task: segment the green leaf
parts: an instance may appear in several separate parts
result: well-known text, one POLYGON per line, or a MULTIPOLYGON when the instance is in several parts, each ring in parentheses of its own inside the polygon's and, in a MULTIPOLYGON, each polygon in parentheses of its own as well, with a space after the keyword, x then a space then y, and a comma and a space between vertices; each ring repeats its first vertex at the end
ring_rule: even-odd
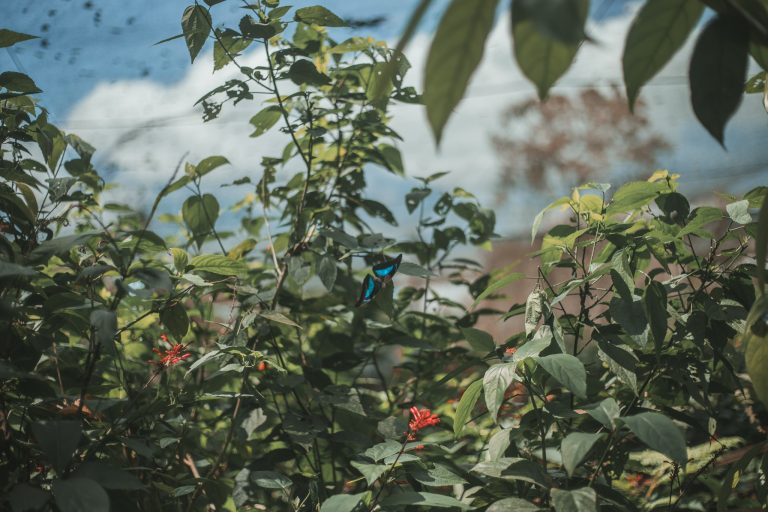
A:
POLYGON ((572 432, 565 437, 561 444, 561 451, 563 464, 569 476, 573 476, 575 469, 583 462, 594 446, 604 435, 600 433, 588 433, 572 432))
POLYGON ((730 218, 735 222, 741 224, 748 224, 752 222, 752 218, 749 212, 749 200, 744 199, 744 200, 737 201, 726 205, 726 210, 730 218))
POLYGON ((678 237, 682 237, 689 234, 700 234, 706 237, 711 235, 707 232, 701 229, 706 225, 712 223, 724 218, 722 211, 718 208, 712 207, 698 207, 692 213, 691 218, 686 224, 678 233, 678 237))
POLYGON ((187 47, 191 58, 191 62, 193 62, 204 45, 210 33, 212 25, 212 21, 208 9, 197 4, 186 7, 182 17, 181 24, 187 47))
POLYGON ((254 126, 254 130, 250 135, 250 137, 257 137, 265 133, 280 120, 281 116, 282 116, 280 108, 276 106, 270 106, 263 109, 251 118, 249 122, 254 126))
POLYGON ((413 492, 407 491, 390 495, 381 502, 382 507, 387 507, 408 506, 406 505, 440 508, 459 508, 463 510, 469 509, 469 506, 452 497, 444 495, 425 492, 413 492))
POLYGON ((410 262, 402 262, 398 269, 398 273, 415 277, 426 278, 436 276, 433 273, 421 266, 410 262))
POLYGON ((427 469, 417 466, 409 470, 411 476, 420 483, 426 486, 435 487, 442 487, 454 485, 466 485, 467 481, 449 470, 446 466, 435 463, 433 468, 427 469))
POLYGON ((597 421, 601 423, 610 430, 614 429, 615 422, 620 416, 620 410, 618 404, 613 397, 609 397, 594 405, 582 407, 584 410, 597 421))
POLYGON ((756 396, 768 407, 768 295, 762 294, 755 302, 747 318, 745 329, 747 333, 742 337, 746 343, 745 357, 746 367, 756 396))
POLYGON ((275 322, 295 327, 301 328, 301 326, 292 320, 281 313, 273 311, 260 312, 260 316, 269 320, 275 322))
POLYGON ((53 481, 52 488, 52 492, 58 509, 62 512, 109 512, 110 508, 109 497, 104 489, 94 481, 88 478, 69 478, 65 480, 58 479, 53 481))
POLYGON ((589 0, 559 0, 555 2, 544 2, 532 0, 515 0, 512 4, 511 15, 512 19, 511 23, 513 46, 515 58, 522 72, 536 87, 540 98, 545 99, 550 88, 569 68, 578 50, 589 8, 589 0), (548 10, 560 8, 557 16, 549 16, 548 10))
POLYGON ((56 238, 44 242, 31 251, 29 258, 30 262, 44 264, 54 255, 59 256, 76 246, 81 246, 100 234, 97 232, 87 232, 85 233, 70 235, 56 238))
POLYGON ((180 340, 187 334, 189 327, 189 319, 185 308, 181 303, 177 302, 169 307, 163 309, 160 313, 160 319, 163 324, 175 339, 180 340))
POLYGON ((101 462, 85 462, 78 467, 72 474, 72 478, 87 478, 92 480, 99 484, 102 488, 113 490, 137 490, 145 488, 144 484, 134 475, 129 472, 101 462))
POLYGON ((326 8, 318 5, 319 6, 313 6, 301 8, 296 10, 294 17, 296 21, 322 26, 337 27, 343 27, 347 26, 347 23, 335 14, 326 8))
POLYGON ((629 182, 621 186, 613 196, 611 201, 606 210, 608 215, 633 211, 649 204, 662 192, 668 190, 668 186, 664 180, 654 181, 655 182, 641 181, 629 182))
POLYGON ((542 510, 540 507, 528 501, 514 497, 505 498, 495 502, 486 509, 486 512, 536 512, 542 510))
POLYGON ((461 331, 465 338, 470 344, 475 351, 483 353, 488 353, 493 351, 497 347, 491 335, 484 331, 473 328, 460 328, 461 331))
POLYGON ((362 474, 366 480, 369 486, 370 486, 389 469, 390 465, 386 464, 373 464, 364 462, 352 461, 350 464, 362 474))
POLYGON ((90 325, 94 332, 94 337, 96 342, 106 354, 115 355, 116 352, 114 340, 117 330, 117 317, 114 311, 103 309, 94 309, 90 315, 90 325))
POLYGON ((63 474, 62 473, 70 461, 79 443, 81 435, 81 423, 78 421, 69 421, 65 420, 55 421, 41 420, 32 424, 32 431, 37 442, 49 461, 59 474, 63 474))
POLYGON ((185 200, 182 206, 182 218, 190 231, 197 242, 198 247, 200 247, 205 236, 211 232, 219 215, 219 204, 215 196, 206 193, 201 196, 191 196, 185 200))
POLYGON ((37 39, 39 36, 34 36, 23 33, 16 32, 12 30, 6 29, 0 29, 0 48, 4 48, 12 46, 17 43, 27 40, 33 39, 37 39))
POLYGON ((499 409, 504 400, 504 396, 507 389, 515 379, 516 362, 493 365, 487 369, 484 375, 482 383, 486 405, 493 421, 495 422, 498 414, 499 409))
POLYGON ((268 39, 277 34, 277 30, 274 24, 268 23, 259 23, 250 16, 246 15, 240 20, 239 24, 240 32, 245 38, 252 39, 268 39))
POLYGON ((732 18, 719 15, 702 30, 698 38, 691 58, 689 72, 691 101, 695 115, 708 132, 724 147, 724 130, 728 121, 738 108, 741 102, 748 65, 749 47, 749 28, 738 18, 732 18))
POLYGON ((526 300, 525 316, 524 325, 526 336, 528 336, 535 331, 542 316, 543 304, 546 299, 546 294, 538 288, 535 288, 528 296, 526 300))
POLYGON ((320 509, 320 512, 358 512, 363 509, 361 508, 370 496, 370 492, 363 492, 365 493, 353 494, 341 494, 332 496, 323 502, 320 509))
POLYGON ((225 276, 233 276, 242 274, 246 272, 247 268, 242 260, 234 260, 222 255, 200 255, 193 258, 189 264, 195 272, 205 272, 225 276))
POLYGON ((681 47, 700 19, 705 5, 697 0, 648 0, 643 5, 631 24, 625 45, 622 61, 628 101, 632 109, 642 86, 658 73, 681 47))
POLYGON ((542 325, 531 340, 518 347, 513 356, 513 361, 521 361, 527 358, 538 358, 538 354, 549 347, 554 338, 551 328, 547 325, 542 325))
POLYGON ((665 455, 678 464, 685 465, 687 458, 686 444, 682 431, 667 417, 657 412, 646 412, 631 416, 620 418, 638 438, 650 448, 665 455))
POLYGON ((757 293, 761 296, 765 295, 766 272, 766 255, 768 252, 768 189, 766 189, 760 211, 758 215, 758 226, 757 235, 755 239, 755 251, 757 286, 757 293))
POLYGON ((290 488, 294 483, 287 477, 274 471, 254 471, 249 474, 250 481, 260 487, 268 489, 280 489, 284 490, 290 488))
POLYGON ((498 279, 493 280, 487 288, 477 296, 475 300, 469 308, 471 310, 475 308, 482 300, 499 290, 513 283, 526 277, 524 273, 514 272, 498 279))
POLYGON ((0 259, 0 278, 13 277, 28 277, 37 276, 38 272, 32 268, 27 267, 13 263, 0 259))
POLYGON ((217 155, 215 156, 210 156, 200 161, 195 168, 196 174, 201 177, 209 173, 215 169, 223 165, 230 163, 227 158, 217 155))
POLYGON ((317 69, 312 61, 305 59, 297 59, 291 66, 288 72, 288 76, 292 81, 298 85, 309 84, 307 85, 322 86, 331 83, 331 79, 326 75, 317 70, 317 69))
POLYGON ((644 311, 650 325, 650 333, 654 341, 657 354, 661 351, 666 334, 667 328, 667 294, 663 284, 657 281, 652 281, 645 290, 643 296, 643 305, 644 311))
POLYGON ((577 358, 569 354, 554 354, 540 357, 537 362, 546 371, 572 392, 578 397, 582 398, 586 398, 586 371, 582 362, 577 358))
POLYGON ((597 512, 597 498, 594 489, 586 487, 569 491, 555 488, 551 489, 550 493, 552 504, 556 512, 597 512))
POLYGON ((469 83, 471 76, 481 61, 486 39, 493 25, 495 11, 499 0, 453 0, 440 21, 428 54, 425 71, 423 100, 426 106, 427 114, 436 142, 439 146, 445 125, 452 112, 463 96, 469 83))
POLYGON ((483 380, 477 380, 470 384, 464 392, 458 404, 453 423, 454 436, 459 437, 471 415, 483 389, 483 380))
POLYGON ((333 286, 336 281, 338 270, 335 258, 326 254, 320 258, 318 265, 318 274, 321 281, 327 290, 329 291, 333 290, 333 286))
POLYGON ((551 203, 543 209, 536 215, 532 224, 531 235, 531 241, 532 245, 535 240, 540 224, 543 219, 543 215, 548 211, 557 207, 569 204, 569 197, 562 197, 551 203))
POLYGON ((35 512, 40 510, 47 504, 51 497, 50 493, 26 483, 19 483, 12 488, 5 498, 10 505, 12 512, 35 512))
POLYGON ((30 77, 23 73, 8 71, 6 72, 0 73, 0 87, 4 87, 10 91, 29 94, 42 92, 30 77))

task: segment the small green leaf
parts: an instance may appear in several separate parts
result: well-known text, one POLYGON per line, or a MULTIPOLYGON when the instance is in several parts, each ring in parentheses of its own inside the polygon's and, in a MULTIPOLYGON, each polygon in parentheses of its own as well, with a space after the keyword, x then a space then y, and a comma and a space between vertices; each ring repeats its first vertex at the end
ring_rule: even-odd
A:
POLYGON ((583 462, 594 446, 596 442, 602 438, 604 434, 596 433, 588 433, 572 432, 565 437, 561 444, 561 451, 563 464, 569 476, 573 476, 575 469, 583 462))
POLYGON ((650 448, 667 456, 675 462, 682 465, 686 464, 687 458, 686 444, 682 431, 667 417, 657 412, 646 412, 631 416, 620 418, 638 438, 650 448))
POLYGON ((37 39, 39 36, 34 36, 23 33, 16 32, 12 30, 6 29, 0 29, 0 48, 10 47, 19 42, 32 39, 37 39))
POLYGON ((331 79, 326 75, 317 70, 317 69, 312 61, 305 59, 297 59, 291 66, 288 72, 288 76, 292 81, 298 85, 306 85, 322 86, 331 83, 331 79))
POLYGON ((181 22, 182 29, 191 59, 192 63, 204 45, 211 31, 212 23, 211 17, 208 9, 202 6, 196 4, 187 7, 183 14, 181 22))
POLYGON ((597 512, 597 498, 594 489, 586 487, 569 491, 555 488, 551 489, 550 494, 553 506, 556 512, 597 512))
POLYGON ((247 268, 245 264, 242 260, 234 260, 228 257, 221 255, 200 255, 193 258, 189 264, 195 272, 205 272, 225 276, 234 276, 242 274, 246 272, 247 268))
POLYGON ((749 58, 749 29, 740 18, 717 15, 702 31, 698 38, 691 58, 689 72, 691 101, 695 115, 708 132, 723 146, 725 126, 730 118, 736 111, 741 103, 749 58))
POLYGON ((482 392, 483 380, 477 380, 468 386, 464 392, 459 402, 453 422, 454 436, 457 437, 461 434, 482 392))
POLYGON ((59 474, 61 474, 71 459, 79 443, 81 435, 81 425, 79 421, 52 421, 42 420, 32 424, 32 431, 38 444, 50 462, 59 474))
POLYGON ((537 361, 539 365, 559 382, 580 398, 585 398, 587 389, 586 382, 586 371, 582 362, 577 358, 569 354, 553 354, 548 356, 540 357, 537 361))
POLYGON ((196 174, 201 177, 209 173, 215 169, 221 166, 229 163, 228 159, 222 156, 217 156, 208 157, 200 161, 195 168, 196 174))
POLYGON ((335 14, 326 8, 318 5, 319 6, 313 6, 301 8, 296 10, 294 17, 296 21, 322 26, 337 27, 343 27, 347 26, 347 23, 335 14))
POLYGON ((730 218, 735 222, 741 224, 748 224, 752 222, 752 218, 749 212, 749 201, 745 199, 738 201, 726 205, 726 210, 730 218))
POLYGON ((475 328, 460 328, 461 331, 464 337, 470 344, 475 351, 486 354, 495 350, 496 346, 492 336, 486 332, 475 328))
POLYGON ((65 480, 58 479, 53 481, 52 490, 56 505, 61 512, 109 512, 110 508, 110 504, 109 497, 105 490, 97 483, 89 478, 69 478, 65 480))
POLYGON ((416 277, 425 278, 432 277, 436 276, 433 273, 421 266, 410 262, 402 262, 398 269, 398 273, 405 275, 416 277))
POLYGON ((554 84, 569 68, 579 48, 579 43, 583 36, 583 29, 589 10, 589 0, 560 0, 555 2, 525 1, 516 0, 512 3, 511 16, 511 24, 514 54, 521 71, 536 86, 540 99, 546 99, 549 90, 554 84), (548 11, 559 8, 559 16, 549 16, 548 11))
POLYGON ((516 362, 493 365, 487 369, 484 375, 482 383, 486 405, 493 421, 495 422, 498 414, 499 409, 503 402, 505 393, 515 378, 516 362))
POLYGON ((117 317, 114 311, 103 309, 96 309, 91 312, 90 317, 90 325, 94 332, 94 338, 96 342, 106 354, 113 355, 116 353, 114 339, 117 329, 117 317))
POLYGON ((654 341, 657 354, 661 351, 667 330, 667 295, 666 290, 660 282, 656 281, 652 281, 645 290, 643 296, 643 307, 650 326, 650 333, 654 341))
POLYGON ((254 130, 250 135, 250 137, 257 137, 265 133, 280 120, 282 114, 280 108, 276 106, 269 106, 259 112, 251 118, 249 122, 254 126, 254 130))
POLYGON ((658 73, 681 47, 700 19, 705 5, 697 0, 648 0, 643 5, 631 24, 625 45, 622 61, 628 101, 632 109, 642 86, 658 73))
POLYGON ((428 54, 425 71, 423 100, 425 104, 429 121, 437 144, 439 145, 445 125, 453 110, 458 104, 465 92, 472 75, 482 59, 486 39, 493 25, 495 11, 499 0, 453 0, 440 21, 428 54))

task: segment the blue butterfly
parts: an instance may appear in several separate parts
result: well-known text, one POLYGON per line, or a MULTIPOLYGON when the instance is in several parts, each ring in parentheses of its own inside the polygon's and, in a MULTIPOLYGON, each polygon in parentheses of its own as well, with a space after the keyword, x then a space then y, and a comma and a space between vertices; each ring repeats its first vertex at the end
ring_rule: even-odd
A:
POLYGON ((402 254, 399 254, 396 258, 388 259, 381 263, 374 265, 372 269, 376 277, 383 282, 391 280, 401 264, 402 254))
POLYGON ((369 303, 381 289, 381 283, 368 273, 363 280, 360 297, 357 299, 356 307, 360 307, 361 305, 369 303))

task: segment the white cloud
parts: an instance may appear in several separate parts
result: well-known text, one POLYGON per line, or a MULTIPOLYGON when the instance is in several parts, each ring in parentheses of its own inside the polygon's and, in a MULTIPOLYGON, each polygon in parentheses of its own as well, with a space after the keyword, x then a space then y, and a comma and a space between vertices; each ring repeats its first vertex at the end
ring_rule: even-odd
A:
MULTIPOLYGON (((248 119, 261 108, 258 101, 241 103, 237 108, 226 107, 218 120, 203 124, 192 105, 197 98, 237 74, 233 68, 212 74, 211 54, 201 56, 178 83, 162 84, 148 80, 131 80, 99 85, 73 109, 65 127, 80 134, 100 149, 100 166, 113 166, 117 170, 111 179, 141 192, 149 203, 152 192, 162 186, 183 153, 190 150, 189 162, 214 154, 224 155, 232 162, 234 170, 216 172, 221 183, 247 174, 258 180, 261 156, 279 154, 288 139, 276 130, 258 139, 250 139, 248 119)), ((498 164, 488 138, 499 127, 499 114, 509 103, 532 96, 535 88, 524 79, 514 62, 510 45, 508 16, 503 15, 490 35, 483 61, 473 79, 468 92, 448 124, 440 151, 436 151, 423 107, 402 105, 393 109, 393 127, 405 138, 400 145, 408 174, 421 176, 448 169, 453 173, 441 183, 445 188, 460 186, 474 192, 489 205, 495 194, 498 164)), ((689 174, 689 183, 696 184, 696 174, 719 166, 725 169, 768 161, 768 150, 763 142, 766 117, 759 96, 746 97, 740 110, 729 125, 727 140, 731 153, 724 152, 696 122, 688 100, 687 67, 694 37, 690 38, 683 49, 642 92, 654 129, 664 134, 675 148, 661 165, 689 174)), ((622 84, 621 61, 623 43, 633 12, 596 24, 592 23, 589 32, 599 39, 598 44, 585 44, 572 67, 553 91, 567 95, 589 85, 622 84)), ((526 231, 534 214, 552 198, 521 189, 512 193, 510 202, 497 214, 500 234, 526 231)), ((419 35, 411 44, 407 53, 413 66, 408 81, 421 89, 422 71, 431 36, 419 35)), ((262 58, 251 53, 241 59, 250 65, 262 58)), ((710 182, 727 188, 727 180, 710 182)), ((560 189, 551 195, 565 193, 560 189)), ((387 179, 386 184, 398 185, 387 179)))

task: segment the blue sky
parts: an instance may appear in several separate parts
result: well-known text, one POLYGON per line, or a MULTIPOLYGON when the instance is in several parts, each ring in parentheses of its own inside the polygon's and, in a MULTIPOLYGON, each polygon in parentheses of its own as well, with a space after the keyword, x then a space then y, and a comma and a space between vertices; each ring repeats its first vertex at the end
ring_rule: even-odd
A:
MULTIPOLYGON (((280 136, 249 139, 247 121, 259 108, 258 104, 246 105, 204 125, 192 105, 198 96, 227 79, 224 71, 211 76, 209 44, 192 67, 182 39, 155 46, 155 42, 180 33, 180 17, 188 2, 164 0, 3 0, 15 7, 3 26, 42 37, 0 52, 0 69, 19 69, 31 75, 45 93, 39 96, 56 123, 83 136, 98 148, 96 163, 115 180, 135 189, 137 198, 147 198, 174 166, 183 149, 192 149, 191 162, 212 154, 222 154, 231 160, 234 168, 222 182, 259 171, 251 164, 254 156, 270 151, 280 136)), ((454 171, 443 182, 444 187, 462 186, 489 200, 494 196, 498 164, 487 139, 499 126, 498 114, 507 104, 533 96, 534 89, 520 74, 513 61, 505 15, 489 38, 485 57, 466 96, 448 125, 442 149, 436 152, 421 107, 405 106, 394 109, 394 126, 405 139, 401 147, 409 175, 424 175, 443 170, 454 171)), ((757 95, 747 96, 726 132, 727 153, 697 123, 690 108, 685 76, 693 37, 682 51, 643 91, 653 126, 672 142, 673 148, 658 164, 684 175, 685 192, 704 194, 714 189, 743 192, 765 178, 768 148, 764 143, 768 118, 757 95)), ((626 0, 593 0, 590 24, 599 42, 583 47, 575 63, 553 92, 568 95, 590 86, 603 87, 621 83, 620 57, 623 40, 637 2, 626 0)), ((357 33, 395 41, 403 28, 416 0, 299 0, 288 3, 297 7, 321 3, 346 18, 385 18, 378 27, 359 29, 357 33)), ((512 191, 508 202, 498 212, 501 234, 524 233, 536 211, 563 192, 554 184, 551 190, 536 193, 524 187, 512 191)), ((407 54, 414 65, 410 82, 421 89, 421 70, 431 34, 447 1, 436 0, 407 54)), ((235 25, 244 12, 239 1, 228 0, 212 8, 215 22, 235 25)), ((389 193, 384 202, 396 200, 412 184, 374 172, 373 182, 389 193)), ((606 172, 606 178, 620 179, 619 166, 606 172)), ((340 40, 354 33, 351 29, 338 29, 337 35, 340 40)))

